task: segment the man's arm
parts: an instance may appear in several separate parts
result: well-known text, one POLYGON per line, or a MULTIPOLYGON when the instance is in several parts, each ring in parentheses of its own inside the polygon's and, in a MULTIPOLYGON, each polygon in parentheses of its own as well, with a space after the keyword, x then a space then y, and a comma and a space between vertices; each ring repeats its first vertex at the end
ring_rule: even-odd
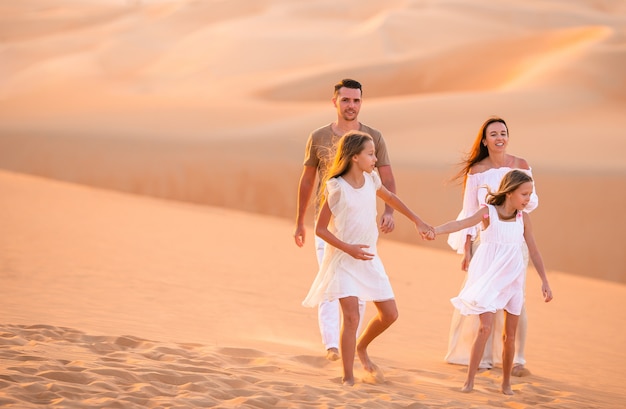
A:
POLYGON ((303 246, 305 242, 306 230, 304 225, 306 210, 308 206, 314 187, 317 169, 311 166, 304 166, 299 183, 297 199, 296 229, 294 235, 295 242, 299 247, 303 246))
MULTIPOLYGON (((396 185, 394 176, 390 165, 385 165, 377 168, 382 183, 385 188, 391 192, 395 194, 396 192, 396 185)), ((393 214, 394 209, 389 205, 385 202, 385 208, 382 216, 380 222, 380 228, 383 233, 387 233, 391 232, 395 228, 395 224, 393 214)))

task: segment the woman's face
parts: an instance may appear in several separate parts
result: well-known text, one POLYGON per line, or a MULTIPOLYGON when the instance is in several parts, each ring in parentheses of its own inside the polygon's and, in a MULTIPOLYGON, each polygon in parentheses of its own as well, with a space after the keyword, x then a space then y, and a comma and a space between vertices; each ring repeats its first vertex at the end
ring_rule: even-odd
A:
POLYGON ((499 122, 495 122, 488 125, 486 129, 485 136, 482 142, 487 148, 490 153, 504 152, 508 144, 508 131, 506 127, 503 123, 499 122))

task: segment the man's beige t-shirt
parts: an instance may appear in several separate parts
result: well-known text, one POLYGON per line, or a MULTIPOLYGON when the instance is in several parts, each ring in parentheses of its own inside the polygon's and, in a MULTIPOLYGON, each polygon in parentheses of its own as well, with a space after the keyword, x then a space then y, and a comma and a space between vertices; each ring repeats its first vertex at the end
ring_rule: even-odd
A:
MULTIPOLYGON (((310 134, 307 141, 305 153, 304 166, 317 167, 318 177, 315 194, 315 215, 318 215, 321 196, 321 181, 323 180, 328 168, 335 156, 337 144, 342 135, 335 134, 332 129, 332 123, 314 131, 310 134)), ((377 160, 376 167, 391 165, 385 142, 380 131, 367 126, 361 123, 359 131, 369 134, 373 139, 377 160)))

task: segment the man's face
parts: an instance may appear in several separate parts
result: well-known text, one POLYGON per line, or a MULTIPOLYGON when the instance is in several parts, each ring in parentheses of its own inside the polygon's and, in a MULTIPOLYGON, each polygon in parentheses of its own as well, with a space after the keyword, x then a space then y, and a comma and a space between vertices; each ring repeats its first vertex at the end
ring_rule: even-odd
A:
POLYGON ((361 90, 343 87, 338 90, 337 96, 333 99, 333 103, 335 106, 340 117, 347 121, 353 121, 357 119, 360 109, 362 100, 361 99, 361 90))

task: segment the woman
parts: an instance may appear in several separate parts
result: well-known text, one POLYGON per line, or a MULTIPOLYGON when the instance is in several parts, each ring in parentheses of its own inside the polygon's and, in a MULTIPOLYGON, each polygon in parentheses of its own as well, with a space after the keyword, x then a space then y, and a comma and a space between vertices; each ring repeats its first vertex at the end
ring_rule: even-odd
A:
MULTIPOLYGON (((506 173, 513 169, 520 169, 532 176, 531 169, 525 159, 506 153, 509 139, 508 127, 503 119, 498 117, 491 117, 482 124, 469 155, 462 163, 462 169, 454 179, 463 179, 463 207, 456 220, 467 218, 476 212, 480 206, 485 204, 488 188, 495 192, 506 173)), ((478 332, 479 322, 476 316, 462 316, 455 308, 451 324, 448 349, 445 359, 448 363, 468 365, 472 346, 478 332)), ((478 230, 475 226, 449 234, 448 243, 452 249, 463 255, 461 267, 466 272, 473 254, 479 244, 478 230)), ((504 319, 501 311, 496 315, 495 329, 487 343, 479 368, 490 368, 502 362, 502 351, 500 341, 504 319)), ((524 353, 527 330, 527 319, 525 305, 520 313, 514 362, 512 373, 515 376, 524 376, 531 373, 524 367, 526 363, 524 353)), ((538 206, 538 199, 535 188, 525 211, 530 212, 538 206)), ((527 248, 525 250, 525 263, 528 264, 527 248)))

